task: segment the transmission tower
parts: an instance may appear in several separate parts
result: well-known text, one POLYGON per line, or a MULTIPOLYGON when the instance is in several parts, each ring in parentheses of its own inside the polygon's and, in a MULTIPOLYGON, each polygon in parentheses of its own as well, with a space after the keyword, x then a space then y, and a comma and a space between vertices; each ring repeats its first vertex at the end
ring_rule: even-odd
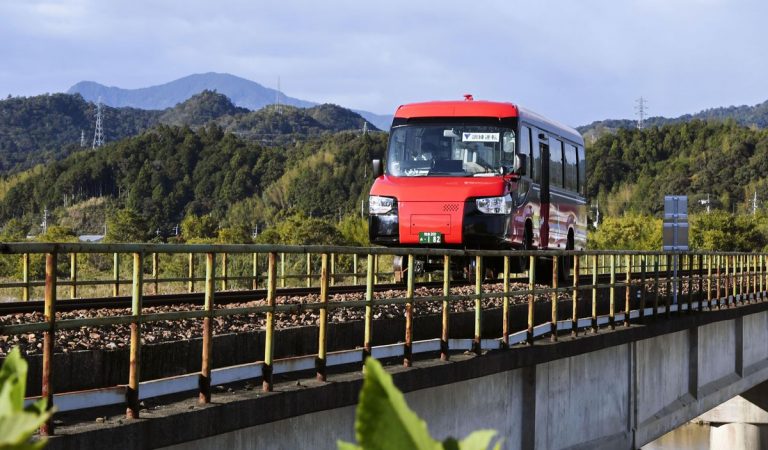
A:
POLYGON ((102 109, 101 98, 99 98, 97 105, 96 115, 96 119, 95 132, 92 147, 94 149, 103 146, 104 142, 103 130, 102 125, 102 109))
POLYGON ((644 129, 645 124, 644 123, 647 112, 647 101, 642 96, 636 100, 635 112, 638 117, 637 128, 641 130, 644 129))

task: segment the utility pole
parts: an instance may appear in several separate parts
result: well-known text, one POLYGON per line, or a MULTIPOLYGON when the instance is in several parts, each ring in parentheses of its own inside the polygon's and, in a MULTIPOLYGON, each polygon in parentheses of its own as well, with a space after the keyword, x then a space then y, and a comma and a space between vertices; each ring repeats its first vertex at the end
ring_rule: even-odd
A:
POLYGON ((599 198, 596 202, 596 203, 594 206, 596 211, 594 225, 595 229, 597 229, 600 221, 599 201, 599 198))
POLYGON ((647 101, 642 96, 636 100, 635 112, 638 117, 637 128, 640 130, 644 129, 645 125, 644 121, 647 113, 647 101))
POLYGON ((363 124, 362 134, 365 135, 368 133, 367 120, 366 122, 364 119, 363 124))
POLYGON ((706 200, 699 200, 699 203, 703 205, 706 205, 706 213, 709 214, 710 212, 710 207, 711 203, 710 198, 710 194, 708 194, 706 200))
POLYGON ((280 97, 280 78, 278 75, 277 86, 277 90, 275 96, 276 96, 275 105, 275 109, 277 114, 281 114, 280 97))
POLYGON ((85 139, 84 130, 81 130, 80 144, 81 148, 84 148, 86 145, 86 143, 85 139))
POLYGON ((757 209, 757 193, 756 190, 753 197, 752 206, 752 215, 756 215, 757 209))

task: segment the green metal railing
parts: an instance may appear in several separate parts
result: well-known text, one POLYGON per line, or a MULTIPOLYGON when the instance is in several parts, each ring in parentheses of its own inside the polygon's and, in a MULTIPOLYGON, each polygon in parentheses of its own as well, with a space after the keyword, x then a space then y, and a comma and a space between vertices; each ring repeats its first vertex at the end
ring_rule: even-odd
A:
MULTIPOLYGON (((337 308, 364 308, 364 333, 359 351, 352 342, 349 352, 358 351, 360 361, 376 352, 372 345, 374 308, 380 305, 404 305, 405 326, 401 357, 405 366, 411 366, 414 352, 413 311, 425 302, 439 302, 442 327, 437 350, 445 361, 456 348, 449 328, 452 302, 474 301, 474 333, 467 347, 478 355, 487 348, 503 349, 521 343, 532 345, 537 336, 549 335, 553 341, 566 330, 575 335, 585 328, 597 334, 602 324, 613 330, 620 323, 630 327, 632 319, 641 323, 649 314, 653 316, 690 313, 766 300, 766 254, 597 251, 469 251, 425 248, 404 249, 312 246, 105 244, 0 244, 0 255, 21 257, 22 280, 0 282, 0 290, 21 289, 21 298, 30 300, 32 287, 43 286, 45 307, 43 322, 0 325, 0 335, 43 332, 42 394, 53 405, 52 364, 54 336, 58 330, 122 324, 130 324, 129 381, 124 387, 128 418, 139 418, 141 342, 142 325, 159 321, 203 320, 201 366, 198 386, 200 403, 211 402, 213 318, 253 314, 265 318, 265 342, 263 360, 258 362, 264 391, 272 391, 275 365, 282 362, 274 358, 276 313, 300 310, 318 310, 318 352, 312 356, 318 380, 325 380, 329 356, 327 341, 330 311, 337 308), (121 284, 131 283, 131 314, 120 316, 56 320, 56 307, 60 302, 58 286, 69 286, 71 299, 82 293, 83 286, 111 285, 113 295, 119 294, 121 284), (155 294, 162 284, 176 283, 192 293, 199 281, 204 282, 204 305, 202 309, 148 314, 141 310, 147 284, 155 294), (397 255, 408 258, 405 297, 378 299, 373 294, 381 276, 391 277, 376 271, 381 259, 397 255), (442 295, 415 296, 414 260, 420 256, 442 261, 442 295), (221 291, 234 288, 236 282, 246 282, 240 289, 265 288, 265 305, 242 307, 216 306, 217 281, 221 291), (287 286, 290 280, 311 285, 316 277, 319 281, 319 301, 298 305, 277 303, 278 286, 287 286), (452 294, 451 263, 457 260, 474 262, 475 293, 460 295, 452 294), (113 277, 84 280, 77 275, 85 255, 112 255, 114 264, 101 269, 113 277), (328 287, 344 280, 354 283, 365 279, 364 300, 329 301, 328 287), (484 340, 484 300, 501 300, 501 337, 484 340), (527 328, 518 331, 510 329, 511 299, 527 301, 527 328), (504 267, 496 281, 504 284, 502 292, 488 292, 482 282, 490 259, 504 267), (160 277, 163 254, 186 262, 186 276, 160 277), (512 289, 512 267, 527 260, 527 281, 522 288, 512 289), (31 260, 42 257, 45 262, 45 278, 41 281, 31 280, 31 260), (238 259, 251 261, 250 275, 231 275, 227 269, 238 259), (552 313, 545 323, 535 322, 535 303, 548 302, 552 313), (608 315, 598 315, 598 299, 600 290, 608 290, 608 315), (351 259, 352 273, 332 273, 340 258, 351 259), (291 259, 306 262, 306 273, 289 273, 291 259), (121 261, 131 256, 131 279, 121 278, 121 261), (69 277, 62 267, 59 255, 69 255, 69 277), (578 305, 587 306, 591 314, 580 318, 578 305), (571 301, 570 312, 557 309, 571 301), (313 261, 319 262, 319 272, 311 271, 313 261), (205 276, 196 275, 202 264, 205 276), (570 276, 559 277, 565 268, 570 276), (552 271, 543 277, 539 270, 552 271), (618 298, 623 288, 624 303, 618 298), (151 270, 145 263, 151 257, 151 270)), ((47 423, 40 432, 51 435, 53 426, 47 423)))

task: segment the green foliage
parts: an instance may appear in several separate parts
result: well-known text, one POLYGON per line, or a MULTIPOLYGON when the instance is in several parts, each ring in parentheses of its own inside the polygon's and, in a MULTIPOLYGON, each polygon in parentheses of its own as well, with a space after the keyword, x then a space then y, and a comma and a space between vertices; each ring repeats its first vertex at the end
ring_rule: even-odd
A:
POLYGON ((663 195, 688 195, 690 213, 696 213, 705 210, 698 202, 709 197, 713 208, 733 212, 747 212, 754 192, 761 194, 768 185, 765 175, 768 171, 768 130, 739 127, 734 121, 718 122, 695 121, 633 130, 621 129, 614 133, 603 135, 587 148, 588 198, 599 201, 604 213, 611 215, 620 215, 626 212, 655 215, 663 212, 663 195))
POLYGON ((342 237, 346 245, 357 246, 369 246, 370 244, 369 238, 368 221, 355 214, 352 214, 344 217, 336 226, 342 237))
POLYGON ((257 243, 300 245, 341 245, 344 241, 341 234, 332 223, 327 220, 309 217, 299 213, 285 219, 273 227, 260 234, 257 238, 257 243))
POLYGON ((63 226, 52 225, 47 227, 46 233, 37 236, 37 240, 41 242, 77 242, 78 239, 73 230, 67 227, 63 226))
MULTIPOLYGON (((386 372, 378 361, 369 357, 365 364, 365 376, 356 413, 355 434, 359 446, 350 443, 338 442, 339 450, 358 449, 416 449, 421 450, 436 449, 485 450, 492 444, 497 433, 492 430, 478 430, 459 442, 451 437, 442 442, 434 440, 429 434, 426 423, 415 414, 408 406, 403 395, 395 386, 390 375, 386 372)), ((501 440, 494 444, 494 449, 501 449, 501 440)))
POLYGON ((118 210, 107 219, 107 232, 105 238, 105 242, 142 242, 146 240, 149 234, 143 217, 134 210, 129 208, 118 210))
POLYGON ((589 233, 588 243, 589 249, 640 250, 661 250, 662 242, 662 220, 651 217, 634 214, 628 214, 621 217, 608 217, 599 225, 598 229, 589 233))
POLYGON ((50 418, 53 412, 47 410, 47 399, 43 398, 26 408, 24 406, 24 398, 26 390, 27 363, 22 357, 18 348, 14 348, 7 356, 0 370, 0 449, 29 450, 43 448, 46 444, 45 438, 33 441, 31 439, 36 430, 50 418))
POLYGON ((214 238, 216 234, 217 225, 215 220, 212 216, 208 214, 201 216, 190 213, 184 219, 181 223, 181 233, 183 238, 188 241, 214 238))
POLYGON ((766 216, 744 215, 734 215, 721 212, 713 212, 709 214, 699 214, 691 217, 690 224, 690 245, 693 249, 716 251, 736 251, 743 252, 762 251, 768 243, 768 231, 765 227, 766 216))

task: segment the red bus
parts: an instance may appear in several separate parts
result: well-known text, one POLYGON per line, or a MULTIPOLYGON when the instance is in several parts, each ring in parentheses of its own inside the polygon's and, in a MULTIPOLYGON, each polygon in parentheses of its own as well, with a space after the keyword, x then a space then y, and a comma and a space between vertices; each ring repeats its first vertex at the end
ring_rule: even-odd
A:
MULTIPOLYGON (((584 249, 586 242, 586 162, 583 139, 577 131, 511 103, 473 100, 470 94, 462 101, 437 101, 402 105, 397 109, 391 128, 385 170, 379 160, 373 160, 375 180, 369 196, 369 232, 371 242, 378 245, 417 247, 422 246, 470 249, 584 249)), ((442 261, 422 260, 413 268, 419 271, 441 267, 442 261)), ((489 261, 486 271, 499 273, 501 261, 489 261)), ((396 270, 405 268, 402 261, 396 261, 396 270)), ((525 269, 524 257, 518 263, 525 269)))

